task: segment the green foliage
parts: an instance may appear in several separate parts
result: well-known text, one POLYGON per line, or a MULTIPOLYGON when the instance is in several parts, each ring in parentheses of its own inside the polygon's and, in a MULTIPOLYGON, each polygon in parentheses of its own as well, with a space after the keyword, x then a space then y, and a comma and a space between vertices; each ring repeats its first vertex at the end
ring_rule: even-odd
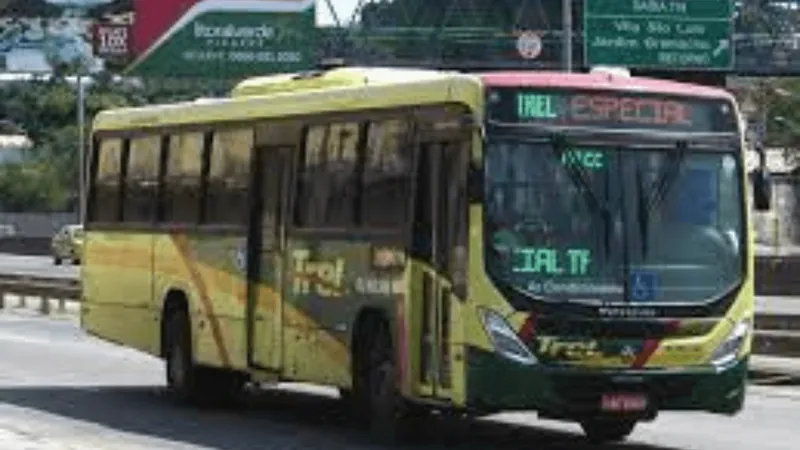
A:
POLYGON ((763 95, 762 100, 766 107, 768 118, 767 129, 768 145, 790 148, 796 151, 800 146, 800 79, 794 78, 785 78, 770 84, 771 88, 765 89, 770 92, 763 95))
POLYGON ((3 206, 6 211, 47 211, 62 210, 69 201, 68 194, 59 183, 60 175, 56 166, 42 161, 21 162, 0 165, 0 195, 3 199, 3 206))
MULTIPOLYGON (((77 205, 79 170, 79 143, 77 86, 61 76, 46 80, 22 81, 0 85, 0 121, 4 121, 0 133, 8 133, 16 126, 24 131, 33 142, 33 148, 27 151, 21 162, 0 165, 0 210, 13 211, 39 211, 72 210, 77 205)), ((224 94, 231 87, 230 83, 213 81, 169 80, 145 80, 141 83, 115 82, 107 76, 100 76, 86 89, 85 108, 86 142, 88 138, 93 116, 102 110, 114 108, 193 99, 197 97, 224 94)))

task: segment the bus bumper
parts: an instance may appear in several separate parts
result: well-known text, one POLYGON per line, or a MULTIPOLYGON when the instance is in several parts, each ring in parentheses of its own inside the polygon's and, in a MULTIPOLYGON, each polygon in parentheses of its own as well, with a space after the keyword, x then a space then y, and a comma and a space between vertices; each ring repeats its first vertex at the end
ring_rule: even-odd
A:
POLYGON ((471 409, 488 412, 511 410, 536 410, 542 418, 573 420, 603 416, 625 417, 640 420, 653 420, 660 411, 675 410, 702 411, 733 416, 743 408, 748 372, 748 361, 746 357, 720 370, 709 368, 662 369, 614 371, 541 366, 523 366, 494 354, 472 348, 468 352, 467 389, 467 402, 471 409), (646 394, 648 407, 643 411, 620 413, 606 413, 601 407, 603 394, 616 393, 646 394))

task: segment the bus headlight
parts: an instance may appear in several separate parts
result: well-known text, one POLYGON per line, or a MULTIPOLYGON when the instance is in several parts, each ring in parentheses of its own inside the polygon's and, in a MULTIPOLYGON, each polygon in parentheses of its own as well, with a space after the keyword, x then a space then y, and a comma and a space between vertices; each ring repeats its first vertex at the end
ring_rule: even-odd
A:
POLYGON ((752 321, 749 317, 740 321, 733 329, 726 338, 713 352, 711 358, 711 363, 718 367, 726 365, 735 360, 751 328, 752 321))
POLYGON ((491 341, 496 352, 507 359, 526 365, 532 365, 538 362, 536 358, 528 348, 519 338, 513 329, 499 313, 489 309, 481 308, 479 311, 482 321, 483 326, 491 341))

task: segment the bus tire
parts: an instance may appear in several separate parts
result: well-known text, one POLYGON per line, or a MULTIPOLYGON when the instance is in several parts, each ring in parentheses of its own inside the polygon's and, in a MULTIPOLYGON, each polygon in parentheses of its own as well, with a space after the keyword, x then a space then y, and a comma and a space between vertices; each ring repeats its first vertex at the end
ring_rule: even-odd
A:
POLYGON ((590 441, 598 444, 624 441, 633 431, 636 425, 636 420, 593 419, 581 422, 581 426, 585 434, 590 441))
POLYGON ((167 390, 173 399, 182 404, 201 406, 233 406, 239 398, 248 379, 245 375, 232 370, 199 366, 194 363, 191 342, 191 329, 188 315, 185 310, 179 309, 169 314, 167 326, 166 369, 167 381, 167 390))
POLYGON ((374 330, 373 338, 368 348, 367 373, 367 398, 369 426, 369 431, 373 438, 383 443, 395 443, 404 436, 403 410, 403 399, 397 388, 397 368, 394 360, 391 339, 385 321, 374 330))
POLYGON ((165 346, 166 373, 167 391, 170 396, 179 403, 190 403, 197 398, 197 371, 194 364, 192 352, 190 320, 186 311, 180 309, 171 312, 166 319, 167 323, 165 329, 166 333, 165 346))

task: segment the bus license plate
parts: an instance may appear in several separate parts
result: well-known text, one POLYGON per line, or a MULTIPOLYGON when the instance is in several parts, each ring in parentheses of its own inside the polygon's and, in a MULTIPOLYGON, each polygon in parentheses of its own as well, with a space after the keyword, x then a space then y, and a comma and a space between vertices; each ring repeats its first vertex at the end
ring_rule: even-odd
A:
POLYGON ((647 406, 647 397, 643 394, 610 393, 612 394, 603 394, 601 401, 601 408, 603 411, 614 412, 640 412, 646 410, 647 406))

